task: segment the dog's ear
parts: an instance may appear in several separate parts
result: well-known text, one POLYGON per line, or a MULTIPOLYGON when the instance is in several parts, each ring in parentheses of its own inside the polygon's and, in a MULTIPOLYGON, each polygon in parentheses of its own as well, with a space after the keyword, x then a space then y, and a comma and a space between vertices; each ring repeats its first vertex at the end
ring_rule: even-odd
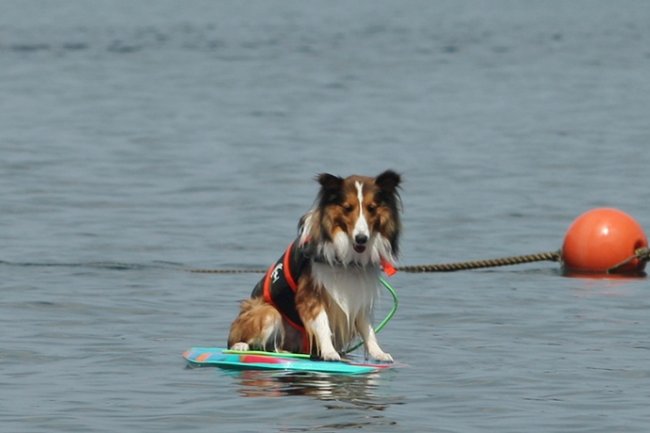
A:
POLYGON ((321 186, 320 197, 320 202, 321 206, 337 202, 340 198, 343 187, 344 179, 338 176, 327 173, 322 173, 315 177, 321 186))
POLYGON ((375 178, 375 184, 382 190, 391 194, 395 194, 401 182, 401 176, 393 170, 387 170, 382 173, 375 178))
POLYGON ((341 189, 344 179, 340 177, 327 173, 322 173, 316 176, 316 180, 319 182, 323 189, 330 191, 332 190, 341 189))

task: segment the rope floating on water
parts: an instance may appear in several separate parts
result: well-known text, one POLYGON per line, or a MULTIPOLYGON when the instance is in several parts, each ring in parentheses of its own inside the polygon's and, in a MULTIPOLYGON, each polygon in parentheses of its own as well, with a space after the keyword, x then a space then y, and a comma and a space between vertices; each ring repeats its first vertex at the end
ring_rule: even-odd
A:
POLYGON ((447 272, 505 266, 544 261, 559 262, 561 255, 559 251, 553 252, 546 252, 534 254, 482 260, 469 261, 452 263, 423 265, 414 265, 397 267, 398 271, 410 273, 447 272))
POLYGON ((606 271, 609 274, 613 274, 617 273, 622 270, 625 266, 632 262, 632 261, 637 260, 644 263, 650 261, 650 248, 646 247, 636 249, 634 254, 629 257, 625 260, 621 262, 606 271))
MULTIPOLYGON (((455 272, 465 270, 507 266, 544 261, 557 262, 563 262, 561 251, 552 251, 526 255, 480 260, 435 264, 401 266, 394 268, 398 271, 409 273, 455 272)), ((164 268, 178 269, 192 273, 215 274, 266 274, 267 269, 257 268, 226 268, 220 269, 190 268, 180 265, 164 265, 138 264, 118 262, 57 263, 11 262, 0 260, 0 265, 35 267, 85 267, 115 270, 128 270, 158 268, 164 268)), ((642 247, 635 250, 635 252, 624 260, 603 271, 606 274, 626 273, 626 265, 638 261, 644 264, 650 261, 650 248, 642 247)))
POLYGON ((257 273, 266 273, 267 269, 188 269, 189 272, 194 273, 217 274, 236 274, 257 273))
MULTIPOLYGON (((399 271, 409 273, 455 272, 456 271, 505 266, 536 262, 545 261, 559 262, 561 257, 560 250, 553 252, 546 252, 534 254, 491 259, 439 264, 415 265, 395 267, 399 271)), ((198 273, 221 274, 263 273, 265 273, 267 269, 190 269, 189 272, 198 273)))

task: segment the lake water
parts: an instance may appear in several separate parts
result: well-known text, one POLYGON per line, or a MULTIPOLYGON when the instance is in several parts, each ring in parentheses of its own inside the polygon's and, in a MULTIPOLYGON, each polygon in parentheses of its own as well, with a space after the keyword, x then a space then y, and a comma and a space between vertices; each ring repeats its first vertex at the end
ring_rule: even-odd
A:
MULTIPOLYGON (((0 3, 0 430, 4 432, 341 432, 647 432, 650 425, 650 295, 647 279, 565 279, 554 262, 444 274, 398 274, 390 280, 400 294, 400 310, 378 339, 400 366, 380 374, 359 378, 230 373, 214 369, 186 369, 180 352, 194 345, 223 345, 239 300, 247 296, 260 275, 222 275, 186 273, 185 268, 266 268, 292 239, 299 216, 310 207, 317 190, 313 177, 319 172, 377 174, 388 167, 403 173, 404 230, 401 265, 439 263, 558 250, 570 221, 591 207, 618 206, 650 229, 650 194, 645 175, 650 165, 650 3, 643 1, 354 1, 81 1, 15 0, 0 3)), ((378 316, 390 306, 386 295, 378 316)))

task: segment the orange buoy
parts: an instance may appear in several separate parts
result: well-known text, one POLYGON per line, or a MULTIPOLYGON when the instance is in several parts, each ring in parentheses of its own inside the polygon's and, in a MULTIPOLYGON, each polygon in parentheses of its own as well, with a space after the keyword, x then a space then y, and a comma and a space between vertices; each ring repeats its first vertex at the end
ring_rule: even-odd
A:
POLYGON ((561 251, 562 262, 565 272, 590 273, 606 273, 616 267, 617 273, 642 273, 646 262, 635 257, 636 249, 648 247, 648 240, 642 228, 637 221, 627 214, 617 209, 611 208, 597 208, 584 213, 574 220, 567 231, 561 251))

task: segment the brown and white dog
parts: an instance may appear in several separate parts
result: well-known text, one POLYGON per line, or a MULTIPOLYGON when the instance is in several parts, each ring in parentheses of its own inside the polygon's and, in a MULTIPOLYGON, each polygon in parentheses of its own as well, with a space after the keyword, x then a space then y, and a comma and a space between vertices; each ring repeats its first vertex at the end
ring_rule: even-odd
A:
POLYGON ((343 178, 328 174, 317 175, 320 191, 312 209, 301 218, 298 238, 289 247, 277 263, 273 264, 254 290, 251 298, 242 302, 240 314, 232 323, 228 339, 228 347, 235 350, 247 350, 251 349, 310 353, 325 360, 339 360, 341 352, 347 349, 357 335, 361 337, 367 354, 373 359, 390 362, 393 358, 380 348, 372 325, 372 311, 378 295, 378 278, 382 267, 391 268, 397 256, 400 231, 400 213, 401 203, 398 189, 402 177, 389 169, 375 178, 355 175, 343 178))

